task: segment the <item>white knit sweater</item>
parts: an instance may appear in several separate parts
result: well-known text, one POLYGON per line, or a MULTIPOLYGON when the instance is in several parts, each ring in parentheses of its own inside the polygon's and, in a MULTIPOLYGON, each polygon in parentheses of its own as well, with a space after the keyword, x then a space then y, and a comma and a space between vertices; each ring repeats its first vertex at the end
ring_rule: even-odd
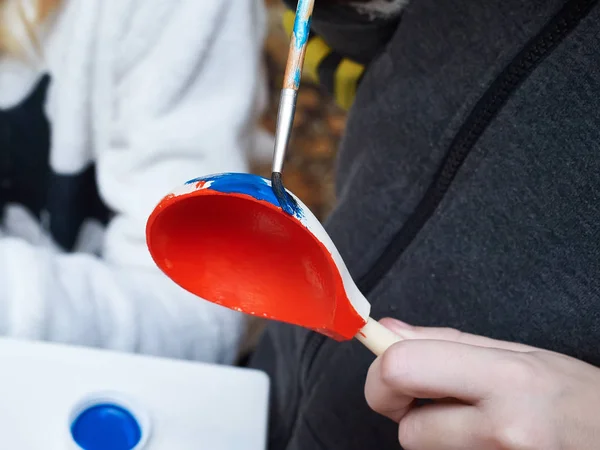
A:
MULTIPOLYGON (((52 76, 45 109, 52 128, 50 163, 54 173, 75 174, 95 162, 101 199, 116 214, 105 230, 91 222, 82 228, 76 252, 62 252, 38 222, 18 204, 7 209, 0 233, 0 334, 24 338, 39 339, 189 359, 229 363, 233 360, 242 328, 242 316, 189 295, 160 273, 150 258, 145 241, 145 223, 150 212, 164 194, 184 181, 208 173, 247 170, 246 155, 252 144, 256 118, 262 104, 261 57, 265 21, 262 0, 65 0, 64 6, 42 34, 43 54, 34 64, 7 57, 0 58, 0 108, 8 108, 23 100, 44 71, 52 76)), ((11 4, 6 12, 15 33, 27 41, 11 4)), ((29 45, 29 57, 36 57, 29 45)))

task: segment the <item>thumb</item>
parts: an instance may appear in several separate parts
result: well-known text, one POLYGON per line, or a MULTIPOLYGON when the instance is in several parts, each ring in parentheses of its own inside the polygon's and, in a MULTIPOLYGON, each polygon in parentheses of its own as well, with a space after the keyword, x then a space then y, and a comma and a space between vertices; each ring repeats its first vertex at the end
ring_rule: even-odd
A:
POLYGON ((413 326, 392 318, 384 318, 379 322, 384 326, 397 334, 401 335, 406 339, 437 340, 454 342, 481 347, 494 348, 522 352, 538 351, 540 349, 522 344, 505 341, 497 340, 482 336, 466 333, 456 329, 450 328, 423 327, 413 326))

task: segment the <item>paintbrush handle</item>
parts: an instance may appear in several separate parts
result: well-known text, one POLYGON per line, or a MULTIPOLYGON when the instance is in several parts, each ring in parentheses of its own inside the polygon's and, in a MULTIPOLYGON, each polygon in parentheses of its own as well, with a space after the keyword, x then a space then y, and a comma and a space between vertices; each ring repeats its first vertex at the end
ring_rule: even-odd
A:
POLYGON ((297 7, 292 37, 290 43, 287 63, 284 78, 283 88, 297 91, 299 88, 304 60, 310 31, 310 25, 312 14, 314 7, 314 0, 299 0, 297 7))
POLYGON ((284 161, 292 129, 296 106, 297 94, 300 84, 303 66, 310 30, 310 23, 315 0, 299 0, 296 12, 293 34, 291 40, 280 100, 276 129, 274 154, 272 168, 272 173, 282 173, 284 161))
POLYGON ((398 342, 403 340, 402 338, 370 317, 365 325, 355 337, 358 340, 377 356, 382 355, 389 347, 398 342))

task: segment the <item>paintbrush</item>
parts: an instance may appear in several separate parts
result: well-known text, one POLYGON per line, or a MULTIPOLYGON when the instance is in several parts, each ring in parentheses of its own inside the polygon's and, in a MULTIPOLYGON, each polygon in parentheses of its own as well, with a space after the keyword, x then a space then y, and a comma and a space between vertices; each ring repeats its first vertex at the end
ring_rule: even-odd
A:
POLYGON ((295 114, 298 91, 301 79, 302 70, 310 29, 310 23, 314 5, 314 0, 298 0, 295 20, 281 94, 276 128, 274 153, 271 178, 273 191, 282 209, 287 213, 292 215, 298 208, 296 201, 286 191, 283 184, 282 175, 284 161, 292 129, 295 114))

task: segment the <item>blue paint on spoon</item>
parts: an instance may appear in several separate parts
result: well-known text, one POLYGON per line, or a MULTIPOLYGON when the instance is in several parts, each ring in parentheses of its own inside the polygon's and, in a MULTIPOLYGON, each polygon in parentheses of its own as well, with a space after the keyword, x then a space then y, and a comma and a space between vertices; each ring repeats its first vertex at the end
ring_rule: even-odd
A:
POLYGON ((288 214, 301 219, 304 215, 302 209, 295 201, 281 205, 274 193, 269 180, 263 177, 254 174, 242 173, 223 173, 225 174, 210 175, 189 180, 185 184, 193 184, 201 182, 210 183, 207 189, 226 194, 242 194, 250 196, 259 201, 267 202, 280 208, 288 214))

